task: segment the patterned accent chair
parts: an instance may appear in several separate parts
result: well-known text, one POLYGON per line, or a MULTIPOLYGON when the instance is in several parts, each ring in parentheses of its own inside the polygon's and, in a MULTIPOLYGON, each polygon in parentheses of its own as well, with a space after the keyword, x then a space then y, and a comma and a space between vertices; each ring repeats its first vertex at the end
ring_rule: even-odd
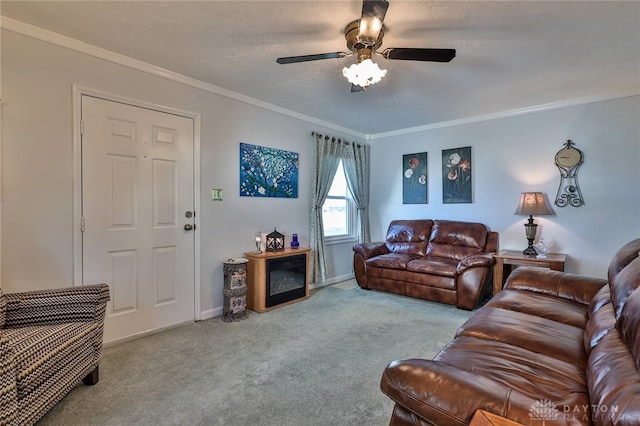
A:
POLYGON ((101 357, 105 311, 109 296, 109 287, 105 283, 78 287, 7 294, 0 293, 0 425, 32 425, 39 419, 81 381, 89 386, 98 382, 98 364, 101 357))

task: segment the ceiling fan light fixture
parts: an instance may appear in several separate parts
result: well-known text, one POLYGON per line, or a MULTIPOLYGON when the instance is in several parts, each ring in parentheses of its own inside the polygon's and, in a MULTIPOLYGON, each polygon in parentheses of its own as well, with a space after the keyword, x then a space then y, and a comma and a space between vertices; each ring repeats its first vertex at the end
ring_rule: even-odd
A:
POLYGON ((368 46, 373 46, 376 42, 379 36, 381 30, 383 26, 383 22, 379 19, 375 17, 368 19, 361 19, 359 26, 359 36, 360 42, 368 46))
POLYGON ((343 68, 343 74, 348 80, 351 83, 359 86, 365 88, 380 81, 386 74, 387 70, 382 69, 370 59, 366 59, 356 64, 353 64, 349 67, 343 68))

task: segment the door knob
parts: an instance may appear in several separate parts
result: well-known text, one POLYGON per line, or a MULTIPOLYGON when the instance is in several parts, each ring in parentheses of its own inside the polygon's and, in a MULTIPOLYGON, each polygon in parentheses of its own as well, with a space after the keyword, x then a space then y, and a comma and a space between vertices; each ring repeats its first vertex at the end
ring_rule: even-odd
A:
POLYGON ((184 226, 184 230, 186 231, 190 231, 194 229, 196 227, 193 225, 189 224, 185 224, 184 226))

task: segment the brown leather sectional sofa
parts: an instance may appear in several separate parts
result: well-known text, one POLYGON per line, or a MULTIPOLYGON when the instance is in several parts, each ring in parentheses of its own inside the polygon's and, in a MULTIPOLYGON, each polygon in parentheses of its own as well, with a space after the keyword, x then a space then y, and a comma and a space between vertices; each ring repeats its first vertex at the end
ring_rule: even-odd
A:
POLYGON ((494 260, 492 254, 498 250, 498 233, 490 231, 484 224, 468 222, 424 219, 425 220, 397 220, 390 222, 385 242, 359 244, 353 245, 355 278, 361 288, 382 290, 414 297, 450 304, 464 309, 471 310, 490 293, 490 279, 494 260))
POLYGON ((505 288, 482 307, 458 330, 455 337, 433 360, 409 359, 392 362, 384 371, 381 381, 381 390, 396 402, 391 421, 392 425, 467 425, 477 409, 482 409, 526 425, 640 425, 640 238, 627 244, 614 256, 608 271, 608 281, 535 268, 518 268, 509 276, 505 288))

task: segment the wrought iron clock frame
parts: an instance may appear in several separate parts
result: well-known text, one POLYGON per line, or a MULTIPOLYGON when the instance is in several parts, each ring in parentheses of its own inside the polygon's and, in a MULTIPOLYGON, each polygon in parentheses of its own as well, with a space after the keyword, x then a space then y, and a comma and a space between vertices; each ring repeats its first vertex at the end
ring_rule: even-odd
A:
POLYGON ((584 160, 584 155, 582 151, 574 147, 574 142, 568 140, 560 151, 555 155, 555 163, 559 170, 561 176, 558 190, 554 204, 559 207, 564 207, 568 205, 578 207, 585 204, 578 182, 578 177, 577 173, 584 160))

